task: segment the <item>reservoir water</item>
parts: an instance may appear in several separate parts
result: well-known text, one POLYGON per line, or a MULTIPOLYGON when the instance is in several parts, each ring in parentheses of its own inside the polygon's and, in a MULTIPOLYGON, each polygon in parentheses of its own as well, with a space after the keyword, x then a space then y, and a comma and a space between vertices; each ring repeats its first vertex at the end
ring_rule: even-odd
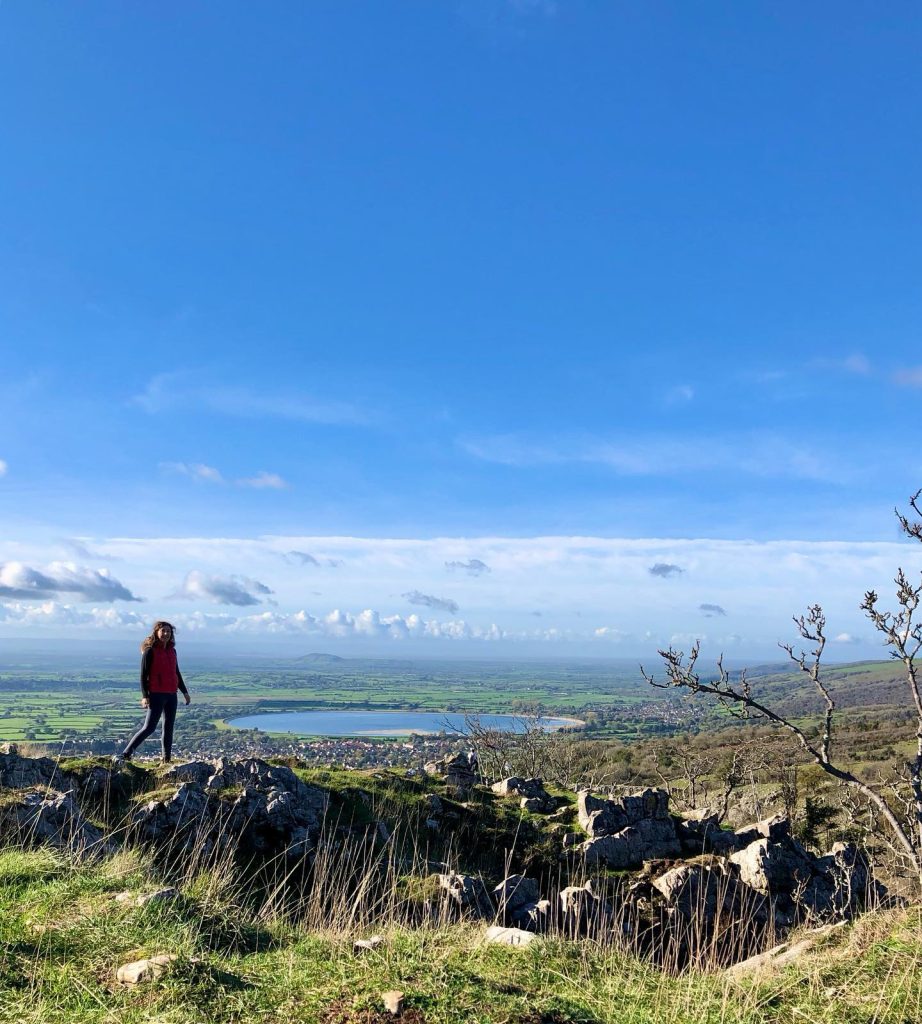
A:
MULTIPOLYGON (((441 712, 368 711, 357 710, 340 711, 283 712, 251 715, 232 719, 228 724, 239 729, 257 729, 270 733, 290 733, 302 736, 404 736, 414 733, 436 733, 447 730, 463 733, 465 729, 465 718, 464 714, 441 712)), ((479 715, 479 721, 482 727, 514 732, 524 731, 524 723, 515 715, 479 715)), ((546 718, 539 721, 543 729, 551 730, 581 724, 576 719, 562 718, 546 718)))

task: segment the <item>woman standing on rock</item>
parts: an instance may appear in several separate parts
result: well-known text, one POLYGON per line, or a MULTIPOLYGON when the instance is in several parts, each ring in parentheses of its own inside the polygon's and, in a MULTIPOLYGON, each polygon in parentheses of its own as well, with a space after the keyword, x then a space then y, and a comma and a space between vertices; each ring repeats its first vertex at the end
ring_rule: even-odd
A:
POLYGON ((147 709, 147 715, 141 728, 132 738, 122 753, 114 758, 117 764, 130 761, 136 749, 153 732, 162 715, 163 719, 162 740, 162 763, 170 763, 172 749, 174 726, 178 700, 177 691, 183 694, 187 706, 191 700, 178 666, 175 648, 174 628, 170 623, 161 620, 156 622, 150 635, 146 637, 141 646, 142 654, 140 676, 140 683, 142 695, 141 706, 147 709))

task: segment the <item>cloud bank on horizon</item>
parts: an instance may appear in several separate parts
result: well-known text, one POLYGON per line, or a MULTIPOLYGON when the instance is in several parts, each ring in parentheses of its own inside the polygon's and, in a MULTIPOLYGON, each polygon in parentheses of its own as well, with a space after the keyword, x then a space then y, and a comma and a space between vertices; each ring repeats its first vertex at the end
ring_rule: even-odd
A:
POLYGON ((831 649, 850 659, 882 653, 857 608, 865 590, 873 586, 886 597, 895 567, 922 569, 922 549, 900 542, 809 542, 571 537, 395 539, 389 538, 267 536, 252 538, 87 538, 79 542, 118 561, 120 575, 56 561, 42 562, 45 547, 0 542, 0 556, 15 547, 21 560, 0 562, 0 636, 113 635, 136 632, 162 616, 202 642, 271 647, 321 639, 348 651, 479 652, 648 657, 659 647, 701 640, 706 650, 719 648, 740 657, 773 655, 778 640, 791 639, 791 617, 813 601, 824 605, 830 623, 831 649), (470 565, 490 565, 489 573, 468 570, 470 565), (449 563, 464 567, 446 578, 449 563), (407 602, 426 611, 406 613, 407 602), (322 578, 322 591, 309 590, 322 578))

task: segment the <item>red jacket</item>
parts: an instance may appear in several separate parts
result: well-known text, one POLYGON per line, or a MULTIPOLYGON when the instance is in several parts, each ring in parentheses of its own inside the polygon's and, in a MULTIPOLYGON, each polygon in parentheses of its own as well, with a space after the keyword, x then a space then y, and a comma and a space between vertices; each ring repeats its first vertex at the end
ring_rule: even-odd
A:
POLYGON ((168 694, 175 694, 178 690, 184 694, 188 694, 178 666, 175 647, 164 647, 158 643, 147 649, 142 655, 140 680, 142 695, 148 698, 151 693, 168 694))

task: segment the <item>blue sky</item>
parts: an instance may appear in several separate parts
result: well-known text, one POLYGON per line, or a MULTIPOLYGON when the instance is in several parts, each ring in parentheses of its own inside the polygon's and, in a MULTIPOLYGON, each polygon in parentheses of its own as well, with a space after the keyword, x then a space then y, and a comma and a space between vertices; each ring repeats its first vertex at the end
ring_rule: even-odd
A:
POLYGON ((202 636, 375 649, 541 651, 631 654, 699 633, 742 654, 764 654, 809 600, 836 608, 850 654, 872 652, 856 606, 866 585, 884 587, 896 564, 919 565, 915 549, 900 544, 890 509, 922 484, 914 415, 922 387, 920 324, 922 14, 916 4, 595 4, 573 0, 464 0, 393 2, 78 4, 9 0, 0 7, 1 230, 0 235, 0 638, 110 630, 118 644, 154 615, 167 614, 202 636))

